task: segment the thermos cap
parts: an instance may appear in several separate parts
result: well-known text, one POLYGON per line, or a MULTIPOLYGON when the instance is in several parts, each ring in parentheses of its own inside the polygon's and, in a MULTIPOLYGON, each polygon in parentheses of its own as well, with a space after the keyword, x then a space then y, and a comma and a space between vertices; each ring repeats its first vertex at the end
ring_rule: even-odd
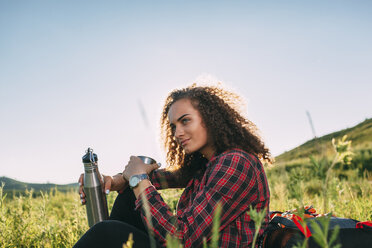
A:
POLYGON ((82 158, 82 162, 84 163, 88 163, 97 162, 98 160, 97 154, 93 153, 93 149, 89 148, 88 148, 85 155, 82 158))

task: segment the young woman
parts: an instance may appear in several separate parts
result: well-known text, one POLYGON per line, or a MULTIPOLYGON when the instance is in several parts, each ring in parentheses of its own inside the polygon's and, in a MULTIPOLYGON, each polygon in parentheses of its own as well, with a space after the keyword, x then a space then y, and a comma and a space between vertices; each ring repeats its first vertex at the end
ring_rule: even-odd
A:
MULTIPOLYGON (((159 247, 166 247, 166 236, 169 234, 179 239, 185 247, 202 247, 204 238, 208 243, 211 239, 214 210, 221 205, 219 236, 219 247, 250 247, 255 230, 255 224, 247 212, 251 206, 258 211, 266 211, 266 217, 259 234, 262 235, 268 223, 269 199, 269 189, 265 173, 260 160, 270 160, 270 153, 256 132, 255 125, 239 113, 240 98, 236 94, 214 86, 204 87, 193 85, 189 87, 171 92, 166 100, 161 119, 162 136, 167 154, 168 169, 159 169, 158 165, 146 165, 138 157, 132 156, 121 176, 105 177, 105 189, 121 191, 116 200, 111 213, 110 220, 96 224, 79 240, 75 247, 121 247, 128 238, 129 232, 134 234, 134 247, 150 247, 149 234, 155 238, 154 244, 159 247), (181 188, 185 188, 179 200, 175 215, 156 190, 167 188, 181 188), (150 215, 146 214, 145 204, 147 204, 150 215), (128 186, 129 180, 132 185, 128 186)), ((82 184, 82 177, 80 177, 82 202, 85 202, 82 184)))

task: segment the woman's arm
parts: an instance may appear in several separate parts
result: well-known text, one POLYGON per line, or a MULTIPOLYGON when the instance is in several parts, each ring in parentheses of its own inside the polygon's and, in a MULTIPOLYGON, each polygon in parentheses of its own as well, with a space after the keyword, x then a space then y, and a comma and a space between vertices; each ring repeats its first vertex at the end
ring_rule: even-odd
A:
POLYGON ((176 188, 184 188, 186 185, 184 181, 186 180, 180 180, 180 170, 170 171, 166 169, 159 169, 153 171, 152 174, 150 172, 150 180, 154 187, 159 190, 159 189, 176 188))

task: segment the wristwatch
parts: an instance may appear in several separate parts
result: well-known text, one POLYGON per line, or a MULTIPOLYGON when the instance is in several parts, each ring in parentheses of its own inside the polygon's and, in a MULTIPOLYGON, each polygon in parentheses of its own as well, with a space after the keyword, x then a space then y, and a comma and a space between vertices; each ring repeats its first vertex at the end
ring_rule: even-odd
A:
POLYGON ((144 174, 134 175, 130 177, 129 181, 129 185, 131 189, 132 189, 138 186, 139 182, 145 179, 149 179, 148 173, 147 175, 146 173, 144 174))

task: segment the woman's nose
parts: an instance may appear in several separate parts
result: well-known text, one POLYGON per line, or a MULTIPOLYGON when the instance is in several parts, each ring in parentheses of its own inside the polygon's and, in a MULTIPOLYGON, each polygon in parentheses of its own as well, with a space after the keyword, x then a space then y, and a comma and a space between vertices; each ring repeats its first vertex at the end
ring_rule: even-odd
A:
POLYGON ((175 137, 178 138, 182 137, 184 134, 184 129, 183 131, 182 127, 177 127, 175 131, 175 137))

